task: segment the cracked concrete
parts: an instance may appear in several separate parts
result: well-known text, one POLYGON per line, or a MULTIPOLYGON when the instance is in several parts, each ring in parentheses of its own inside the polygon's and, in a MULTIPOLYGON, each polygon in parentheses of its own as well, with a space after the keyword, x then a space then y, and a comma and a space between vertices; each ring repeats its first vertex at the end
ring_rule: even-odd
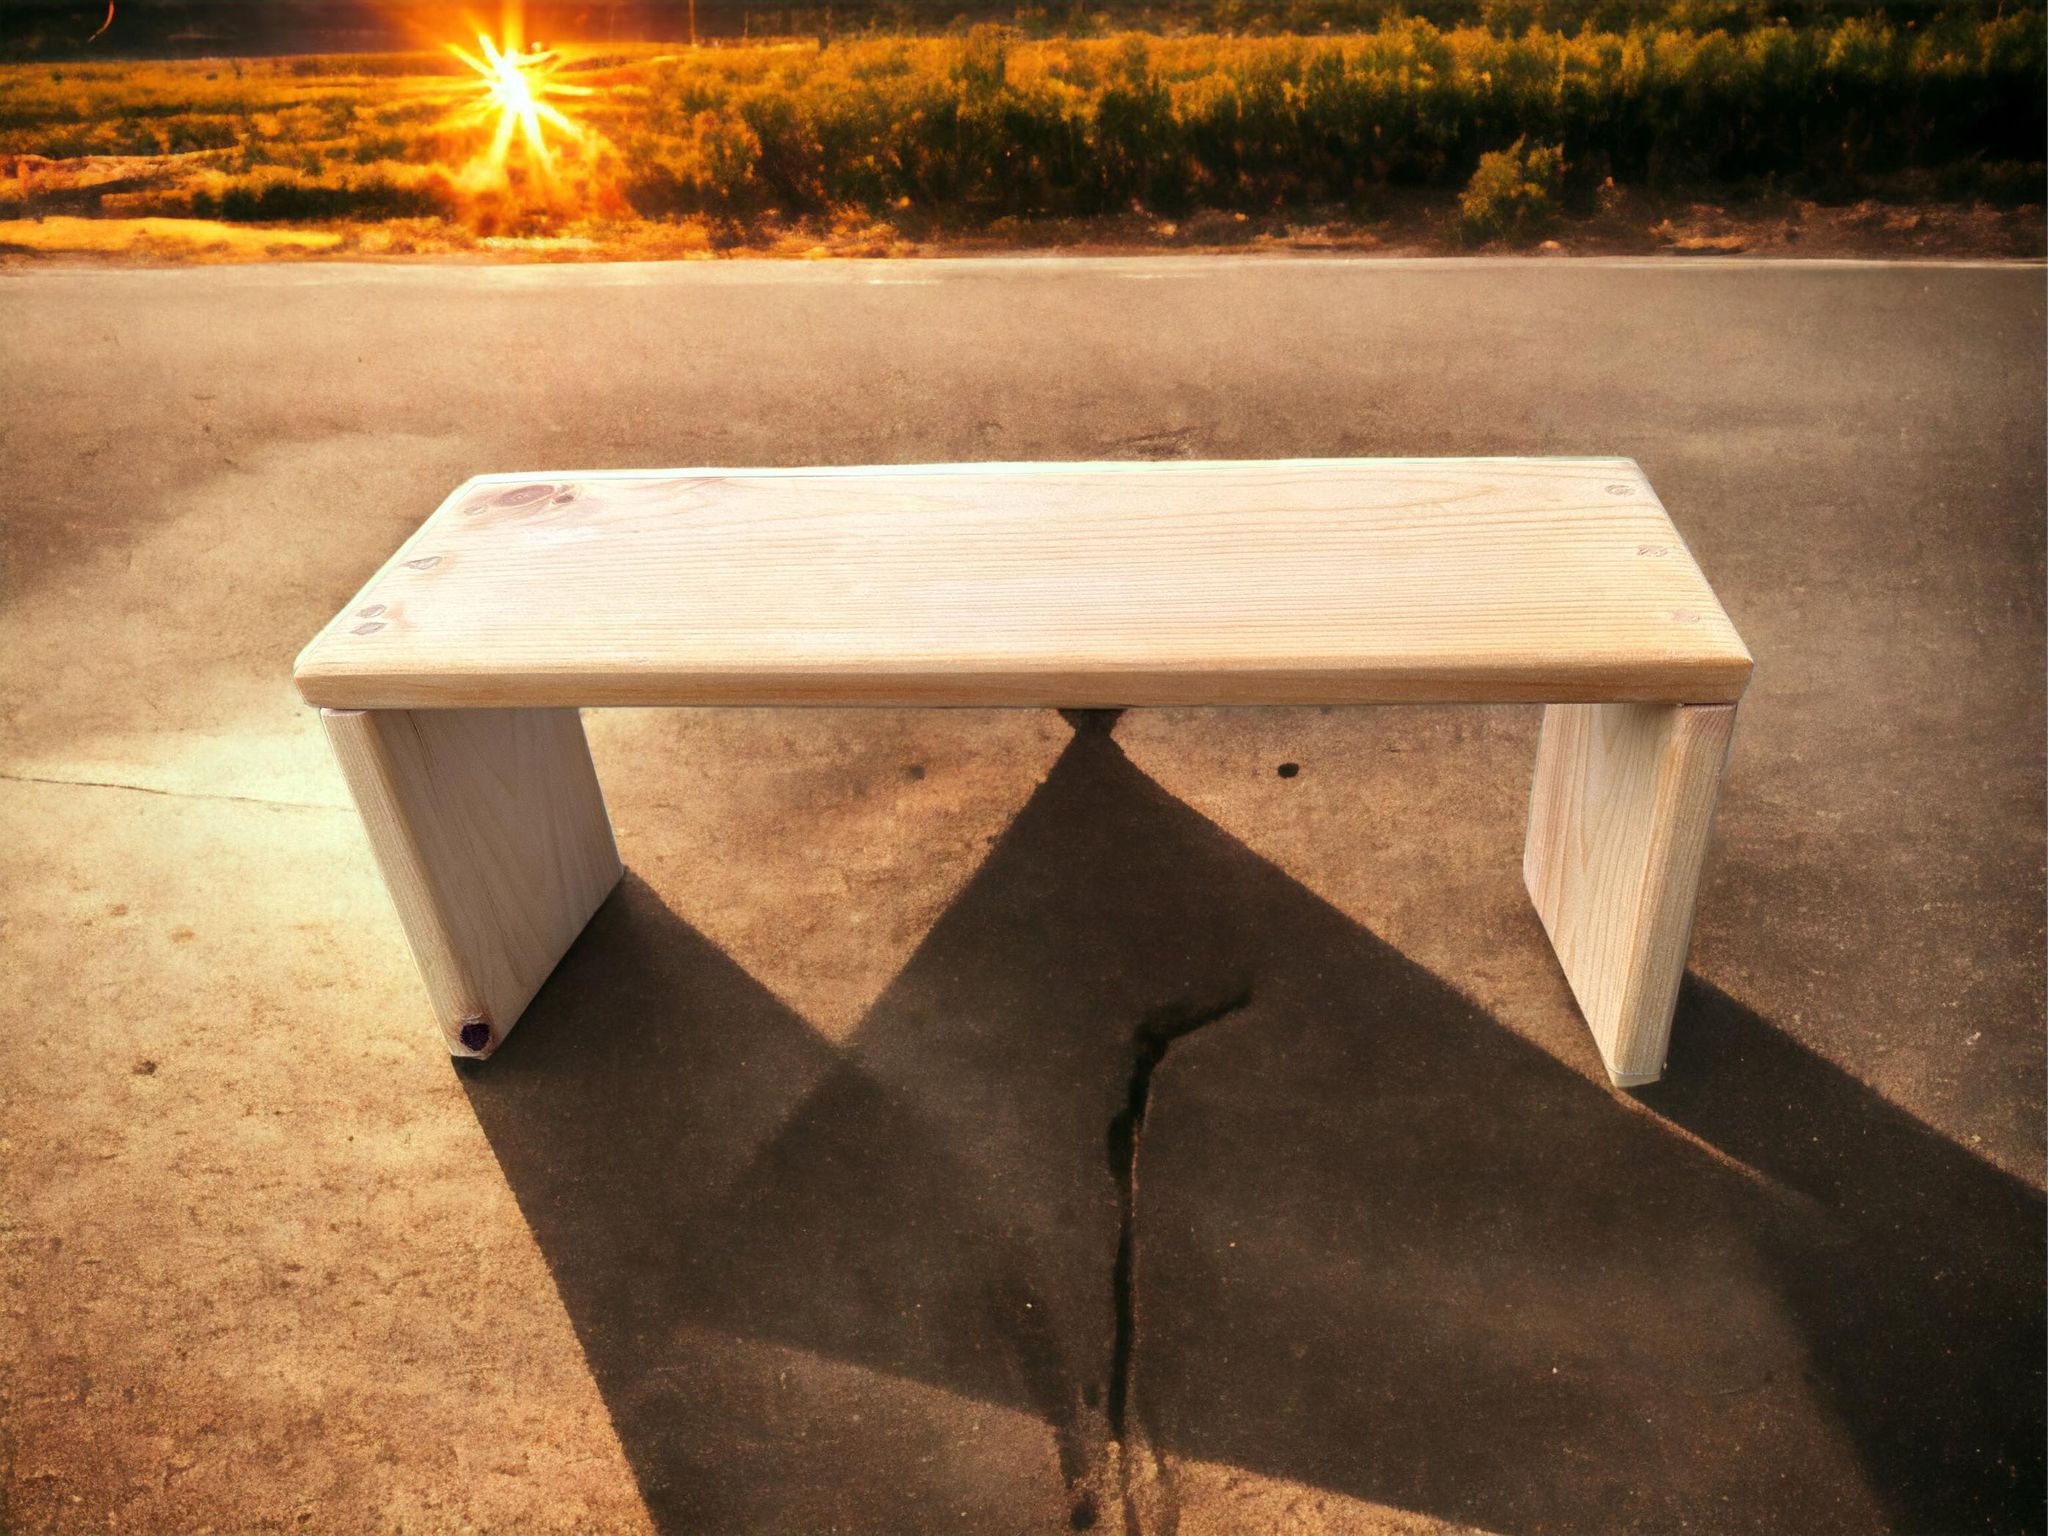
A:
POLYGON ((1107 1386, 1106 1425, 1116 1448, 1125 1528, 1132 1530, 1164 1530, 1178 1525, 1170 1494, 1138 1401, 1138 1343, 1141 1317, 1138 1284, 1141 1150, 1153 1079, 1175 1042, 1238 1014, 1251 1003, 1251 991, 1245 986, 1226 1000, 1205 1005, 1168 1004, 1149 1011, 1134 1030, 1127 1102, 1111 1120, 1107 1136, 1108 1168, 1119 1189, 1119 1229, 1111 1282, 1116 1326, 1107 1386))
POLYGON ((6 782, 80 788, 115 790, 180 799, 254 805, 283 809, 326 810, 348 813, 354 808, 346 803, 325 804, 312 802, 269 799, 247 795, 215 794, 129 783, 95 780, 0 773, 0 782, 6 782))
POLYGON ((14 470, 0 574, 0 1280, 0 1523, 13 1530, 1168 1531, 2039 1530, 2042 1308, 2042 295, 2040 269, 1082 261, 921 265, 921 286, 870 285, 870 270, 256 269, 0 276, 0 445, 14 470), (490 1063, 449 1066, 315 723, 288 691, 290 656, 447 488, 468 473, 517 467, 1086 456, 1140 442, 1196 454, 1620 451, 1642 460, 1759 657, 1710 863, 1669 1083, 1632 1097, 1610 1091, 1518 885, 1533 710, 606 713, 589 723, 629 876, 490 1063))
POLYGON ((1252 1003, 1250 989, 1242 989, 1218 1005, 1167 1004, 1146 1014, 1130 1039, 1130 1095, 1109 1122, 1110 1177, 1117 1181, 1116 1263, 1110 1272, 1110 1292, 1116 1306, 1116 1342, 1110 1353, 1107 1416, 1122 1475, 1124 1527, 1151 1530, 1168 1523, 1159 1516, 1142 1521, 1143 1485, 1136 1476, 1142 1466, 1150 1466, 1153 1486, 1158 1484, 1157 1461, 1139 1404, 1139 1156, 1145 1144, 1145 1115, 1151 1106, 1151 1081, 1176 1041, 1240 1013, 1252 1003))

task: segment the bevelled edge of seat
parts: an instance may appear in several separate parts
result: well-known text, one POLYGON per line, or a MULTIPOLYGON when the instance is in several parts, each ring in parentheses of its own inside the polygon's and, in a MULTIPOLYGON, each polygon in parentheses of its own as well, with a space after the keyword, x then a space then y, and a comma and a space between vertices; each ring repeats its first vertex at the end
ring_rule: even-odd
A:
POLYGON ((1320 669, 1224 667, 1057 669, 1023 667, 949 671, 760 668, 722 671, 590 666, 553 669, 371 669, 314 663, 297 675, 299 691, 308 704, 331 709, 634 707, 1119 708, 1613 702, 1727 704, 1742 698, 1754 667, 1746 651, 1642 667, 1441 667, 1320 669))
POLYGON ((711 478, 832 478, 846 476, 945 476, 1002 473, 1025 475, 1073 473, 1155 474, 1239 470, 1266 466, 1294 469, 1340 469, 1366 465, 1472 465, 1583 466, 1589 469, 1619 466, 1644 474, 1636 458, 1617 455, 1419 455, 1358 458, 1314 457, 1280 459, 1060 460, 1003 460, 783 466, 700 466, 668 468, 491 472, 471 476, 442 504, 443 508, 471 486, 601 481, 654 481, 711 478))

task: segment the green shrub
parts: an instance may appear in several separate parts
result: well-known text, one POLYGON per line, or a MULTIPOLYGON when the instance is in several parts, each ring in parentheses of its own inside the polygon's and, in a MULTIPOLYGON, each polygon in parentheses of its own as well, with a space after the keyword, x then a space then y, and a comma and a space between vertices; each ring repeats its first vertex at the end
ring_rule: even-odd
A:
POLYGON ((1541 233, 1555 216, 1563 168, 1562 150, 1556 147, 1526 148, 1526 138, 1518 138, 1510 147, 1482 155, 1477 169, 1459 199, 1462 232, 1469 241, 1525 243, 1541 233))

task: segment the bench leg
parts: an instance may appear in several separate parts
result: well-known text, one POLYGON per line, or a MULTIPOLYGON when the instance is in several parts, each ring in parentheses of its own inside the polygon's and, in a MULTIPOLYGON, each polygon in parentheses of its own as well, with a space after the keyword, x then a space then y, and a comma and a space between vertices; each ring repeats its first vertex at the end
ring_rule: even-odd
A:
POLYGON ((322 711, 323 719, 452 1054, 482 1058, 496 1048, 622 872, 579 714, 575 709, 322 711))
POLYGON ((1662 1074, 1676 998, 1689 950, 1696 890, 1734 720, 1735 707, 1614 703, 1550 705, 1545 709, 1534 777, 1524 862, 1526 884, 1615 1085, 1626 1087, 1652 1083, 1662 1074))

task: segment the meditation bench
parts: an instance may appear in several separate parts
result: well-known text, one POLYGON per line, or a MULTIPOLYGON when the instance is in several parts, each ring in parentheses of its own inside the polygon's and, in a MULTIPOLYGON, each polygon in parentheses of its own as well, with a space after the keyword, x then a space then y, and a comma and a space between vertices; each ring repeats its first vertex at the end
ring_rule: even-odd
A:
POLYGON ((1526 884, 1615 1084, 1643 1085, 1661 1074, 1723 762, 1752 659, 1636 464, 1622 458, 1046 464, 480 476, 459 488, 300 655, 295 680, 322 716, 452 1052, 489 1056, 622 873, 578 709, 603 706, 820 705, 1067 707, 1544 703, 1523 867, 1526 884))

